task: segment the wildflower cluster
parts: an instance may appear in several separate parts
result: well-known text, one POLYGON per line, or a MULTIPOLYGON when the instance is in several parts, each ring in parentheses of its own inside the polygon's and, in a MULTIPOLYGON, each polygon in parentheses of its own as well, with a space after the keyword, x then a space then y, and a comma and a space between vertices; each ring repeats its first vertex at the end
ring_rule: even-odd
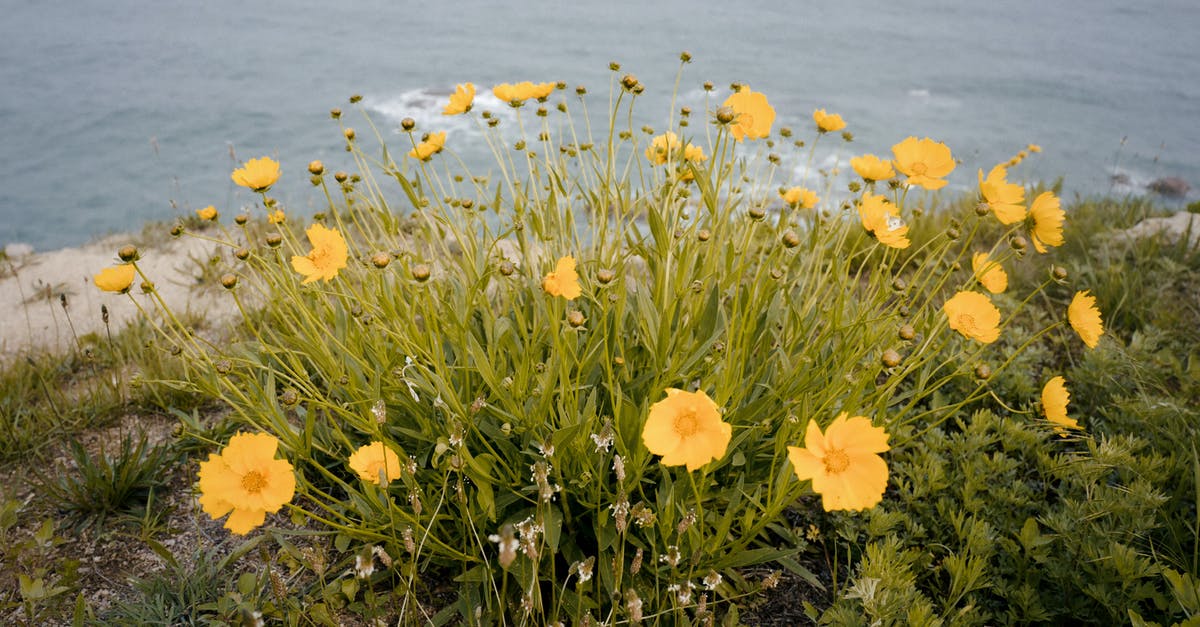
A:
MULTIPOLYGON (((455 166, 453 137, 406 119, 398 131, 407 151, 391 152, 343 128, 354 171, 329 173, 319 161, 306 169, 329 203, 307 226, 294 223, 267 193, 282 171, 271 158, 252 159, 231 178, 260 196, 265 221, 220 228, 236 258, 230 295, 246 313, 245 343, 209 346, 167 318, 160 331, 187 354, 192 385, 225 401, 254 434, 238 435, 200 467, 198 488, 205 511, 245 534, 287 504, 296 516, 406 559, 392 566, 409 587, 416 564, 452 566, 482 613, 577 623, 671 616, 701 620, 747 591, 739 567, 791 560, 811 539, 779 522, 806 494, 819 494, 823 511, 871 509, 884 499, 889 485, 887 454, 913 437, 913 425, 935 426, 991 393, 979 367, 1003 370, 1013 358, 993 347, 1030 300, 1007 297, 1007 268, 1036 260, 1011 243, 1028 232, 1037 251, 1062 244, 1063 215, 1054 193, 1043 192, 1025 209, 1025 187, 1008 181, 1005 165, 978 176, 982 212, 971 211, 946 235, 916 237, 937 197, 908 192, 941 189, 957 165, 949 147, 928 137, 899 139, 889 160, 868 153, 849 160, 858 180, 846 190, 795 186, 805 173, 764 152, 777 116, 766 95, 739 84, 724 100, 688 103, 710 122, 701 130, 669 117, 668 128, 635 133, 631 107, 646 87, 631 75, 615 76, 607 139, 593 144, 583 87, 568 97, 559 83, 504 83, 491 88, 511 118, 474 110, 475 85, 459 84, 442 113, 468 116, 497 158, 486 177, 455 166), (949 380, 979 381, 970 393, 948 400, 937 394, 949 380), (992 242, 979 236, 994 219, 1004 232, 992 242), (554 101, 531 116, 523 104, 554 101)), ((1093 301, 1083 292, 1051 329, 1070 324, 1091 348, 1104 331, 1093 301)), ((1040 401, 1054 428, 1072 427, 1064 382, 1055 376, 1040 401)), ((95 276, 101 290, 126 291, 139 267, 134 258, 95 276)), ((817 109, 813 138, 847 128, 841 116, 817 109)), ((209 206, 200 217, 219 222, 219 211, 209 206)))

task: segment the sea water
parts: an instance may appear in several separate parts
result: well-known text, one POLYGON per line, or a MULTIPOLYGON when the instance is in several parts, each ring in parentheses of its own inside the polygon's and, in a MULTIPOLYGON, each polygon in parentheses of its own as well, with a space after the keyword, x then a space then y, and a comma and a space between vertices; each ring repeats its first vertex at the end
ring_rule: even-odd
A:
MULTIPOLYGON (((448 145, 473 166, 491 159, 476 123, 438 115, 453 84, 470 81, 480 87, 479 108, 504 110, 487 92, 493 83, 566 80, 573 116, 578 112, 572 88, 585 84, 593 121, 604 119, 613 60, 647 85, 637 107, 651 126, 665 126, 681 50, 695 58, 684 70, 676 104, 697 111, 690 130, 703 136, 704 80, 715 83, 714 104, 735 80, 767 94, 784 124, 809 139, 814 107, 842 114, 855 138, 851 145, 829 136, 819 142, 814 167, 832 168, 865 151, 887 156, 891 145, 911 134, 947 142, 961 164, 950 177, 950 190, 973 190, 978 170, 1007 159, 1031 141, 1044 147, 1009 177, 1029 181, 1062 178, 1066 196, 1141 193, 1147 182, 1174 175, 1200 188, 1200 46, 1200 1, 1114 2, 1092 0, 775 2, 617 1, 438 2, 273 0, 184 2, 3 1, 0 5, 0 245, 25 241, 40 250, 77 245, 101 234, 138 229, 147 220, 168 220, 211 204, 229 215, 256 199, 228 179, 237 162, 266 154, 281 162, 284 175, 273 192, 294 213, 312 212, 324 199, 308 183, 307 162, 320 158, 331 169, 354 169, 328 109, 338 106, 363 138, 370 130, 345 99, 354 92, 397 152, 406 148, 398 121, 412 116, 424 130, 448 130, 448 145)), ((811 182, 803 164, 787 160, 776 182, 811 182)))

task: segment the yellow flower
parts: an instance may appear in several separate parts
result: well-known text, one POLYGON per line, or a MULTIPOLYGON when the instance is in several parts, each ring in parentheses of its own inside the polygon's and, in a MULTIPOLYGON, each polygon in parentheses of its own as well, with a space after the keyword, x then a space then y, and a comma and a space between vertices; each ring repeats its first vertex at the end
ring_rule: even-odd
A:
POLYGON ((846 124, 839 114, 827 114, 824 109, 816 109, 813 114, 814 120, 820 133, 833 132, 845 128, 846 124))
POLYGON ((399 457, 394 450, 380 441, 374 441, 357 449, 349 458, 348 463, 361 479, 379 485, 382 476, 385 484, 400 477, 401 469, 399 457))
POLYGON ((307 256, 292 256, 291 263, 294 270, 306 277, 301 283, 306 284, 321 280, 327 281, 337 276, 339 270, 347 266, 348 250, 345 240, 336 229, 330 229, 320 224, 314 224, 306 230, 306 234, 313 248, 307 256))
POLYGON ((1101 314, 1095 305, 1096 299, 1086 290, 1075 294, 1068 308, 1068 321, 1072 327, 1089 348, 1095 348, 1104 331, 1101 314))
POLYGON ((257 192, 265 192, 277 181, 280 175, 279 163, 267 157, 263 157, 246 161, 244 166, 233 171, 231 178, 237 184, 257 192))
POLYGON ((867 181, 881 181, 891 179, 895 174, 890 162, 881 159, 873 154, 866 154, 859 157, 850 158, 850 164, 858 175, 867 181))
POLYGON ((548 97, 555 87, 555 83, 544 83, 536 85, 528 81, 515 84, 503 83, 493 87, 493 93, 498 99, 515 107, 521 106, 525 100, 533 98, 541 99, 548 97))
POLYGON ((94 275, 93 279, 96 286, 101 290, 111 292, 124 293, 128 291, 136 277, 136 270, 132 264, 124 264, 113 267, 106 268, 94 275))
POLYGON ((1042 149, 1039 144, 1028 144, 1027 149, 1030 153, 1041 153, 1042 149))
POLYGON ((543 280, 543 290, 553 296, 562 296, 568 300, 572 300, 580 296, 582 292, 576 268, 576 260, 571 256, 563 256, 557 262, 555 270, 547 274, 543 280))
POLYGON ((799 480, 812 480, 812 490, 822 495, 822 504, 825 511, 866 509, 875 506, 881 501, 887 485, 888 471, 886 463, 878 453, 889 451, 888 440, 889 436, 882 427, 874 427, 868 418, 861 416, 848 417, 843 411, 823 433, 815 420, 809 420, 805 440, 805 448, 787 446, 789 459, 799 480))
POLYGON ((684 160, 689 162, 698 163, 707 160, 702 148, 689 143, 684 146, 683 156, 684 160))
POLYGON ((408 154, 409 157, 424 160, 430 159, 433 155, 441 152, 444 148, 446 137, 446 132, 429 133, 426 139, 417 144, 408 154))
POLYGON ((975 253, 972 257, 972 268, 975 278, 985 289, 994 294, 1002 293, 1008 288, 1008 274, 998 262, 990 261, 987 253, 975 253))
POLYGON ((1025 190, 1020 184, 1008 183, 1006 179, 1007 172, 1003 165, 997 165, 989 173, 985 180, 981 169, 978 173, 980 189, 985 201, 1001 223, 1006 225, 1014 223, 1024 219, 1026 214, 1024 203, 1025 190))
POLYGON ((1035 249, 1040 253, 1047 253, 1047 246, 1059 247, 1063 244, 1062 226, 1065 218, 1065 212, 1061 209, 1060 200, 1051 192, 1047 191, 1039 195, 1030 205, 1029 214, 1032 219, 1031 236, 1035 249))
POLYGON ((948 184, 944 179, 956 166, 950 150, 945 144, 926 138, 919 140, 911 136, 892 147, 894 158, 894 164, 897 170, 908 177, 906 184, 910 186, 917 185, 929 190, 936 190, 948 184))
POLYGON ((652 164, 657 165, 665 164, 669 158, 678 158, 680 155, 681 143, 678 137, 675 133, 669 131, 653 138, 651 145, 645 150, 645 156, 652 164))
POLYGON ((986 344, 996 341, 1000 336, 999 326, 1001 319, 1000 311, 991 302, 987 296, 973 291, 961 291, 945 303, 943 309, 948 319, 950 328, 957 331, 967 338, 976 340, 986 344))
POLYGON ((703 391, 691 392, 668 388, 666 398, 651 405, 642 436, 646 448, 653 454, 662 456, 661 463, 666 466, 685 465, 689 471, 693 471, 712 461, 723 457, 730 441, 732 432, 731 425, 722 421, 716 404, 703 391))
POLYGON ((819 201, 819 197, 812 191, 806 188, 800 187, 791 187, 783 192, 781 196, 787 204, 805 209, 810 209, 816 206, 819 201))
POLYGON ((533 84, 529 90, 529 97, 538 100, 544 100, 550 96, 556 87, 556 83, 552 82, 547 82, 545 83, 533 84))
POLYGON ((215 221, 218 217, 218 212, 213 205, 195 211, 198 216, 201 220, 215 221))
POLYGON ((1080 428, 1076 419, 1068 418, 1067 411, 1070 395, 1065 386, 1065 379, 1060 376, 1055 376, 1046 383, 1042 392, 1042 408, 1047 419, 1056 424, 1055 430, 1061 437, 1066 437, 1066 432, 1064 428, 1080 428))
POLYGON ((898 207, 890 202, 882 195, 864 192, 862 200, 858 207, 861 222, 864 228, 875 236, 880 243, 893 248, 904 249, 910 246, 910 241, 907 237, 908 227, 900 217, 898 207))
POLYGON ((450 96, 449 102, 443 110, 442 115, 453 115, 462 114, 470 111, 472 107, 473 101, 476 91, 474 85, 470 82, 456 85, 456 92, 450 96))
POLYGON ((737 92, 731 95, 724 101, 723 106, 731 107, 734 111, 736 116, 730 128, 735 139, 740 143, 744 138, 755 139, 768 137, 775 118, 776 113, 764 94, 754 92, 747 86, 741 86, 737 92))
POLYGON ((278 224, 283 223, 286 219, 285 213, 281 210, 276 210, 268 214, 268 219, 269 223, 274 224, 278 224))
POLYGON ((264 522, 266 513, 276 512, 294 496, 296 482, 293 467, 286 459, 274 459, 279 440, 268 434, 253 434, 239 433, 231 438, 228 444, 220 454, 212 453, 207 461, 200 463, 199 474, 200 506, 214 519, 230 514, 224 526, 235 534, 244 535, 264 522))

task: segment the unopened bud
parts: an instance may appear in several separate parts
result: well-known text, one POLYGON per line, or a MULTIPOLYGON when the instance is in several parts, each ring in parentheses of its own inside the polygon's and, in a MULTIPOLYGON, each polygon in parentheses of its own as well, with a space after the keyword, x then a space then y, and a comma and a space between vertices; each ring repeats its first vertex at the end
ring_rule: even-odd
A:
POLYGON ((266 242, 268 246, 272 248, 276 248, 280 246, 282 242, 282 236, 277 233, 273 233, 266 236, 266 242))
POLYGON ((980 217, 984 217, 988 215, 991 211, 990 206, 984 202, 979 202, 975 207, 975 211, 976 215, 980 217))
POLYGON ((685 63, 690 63, 692 59, 692 55, 687 51, 682 51, 680 55, 681 61, 685 63))
POLYGON ((348 178, 348 174, 342 171, 339 171, 334 174, 335 181, 339 183, 344 183, 348 178))
POLYGON ((426 282, 430 277, 431 271, 429 266, 425 264, 417 264, 411 268, 411 274, 413 278, 419 282, 426 282))
POLYGON ((171 228, 170 233, 171 237, 179 237, 183 234, 184 230, 183 226, 180 225, 176 225, 171 228))
POLYGON ((1017 235, 1009 239, 1011 247, 1018 252, 1022 252, 1026 250, 1028 246, 1028 241, 1023 236, 1017 235))
POLYGON ((799 245, 800 239, 797 233, 792 230, 788 230, 782 235, 781 241, 786 248, 794 248, 799 245))
POLYGON ((891 285, 892 289, 897 292, 902 292, 908 288, 907 283, 902 277, 897 277, 893 279, 891 285))
POLYGON ((238 249, 234 252, 234 256, 239 260, 245 261, 251 254, 249 249, 243 247, 238 249))
POLYGON ((513 263, 508 260, 503 260, 499 265, 498 269, 500 273, 504 276, 510 276, 515 272, 515 267, 513 263))
POLYGON ((761 220, 765 217, 765 209, 761 206, 753 206, 748 210, 748 214, 750 218, 756 221, 761 220))
POLYGON ((343 132, 345 138, 349 141, 354 141, 356 134, 354 128, 346 128, 343 132))
POLYGON ((322 162, 318 160, 312 160, 308 165, 308 170, 310 174, 318 176, 324 174, 324 166, 322 162))
POLYGON ((702 86, 705 91, 711 91, 715 88, 714 87, 713 83, 709 81, 705 81, 702 86))
POLYGON ((416 123, 415 120, 409 117, 401 119, 401 128, 405 131, 412 131, 415 127, 416 123))
POLYGON ((145 294, 150 294, 155 292, 156 287, 154 283, 149 281, 143 281, 140 285, 141 291, 145 294))
POLYGON ((140 258, 138 248, 132 245, 128 245, 121 247, 118 251, 118 256, 121 261, 126 262, 130 262, 138 260, 140 258))
POLYGON ((903 324, 898 330, 898 337, 903 340, 910 341, 915 338, 915 330, 912 326, 908 324, 903 324))
POLYGON ((234 222, 239 226, 244 225, 248 222, 248 216, 245 214, 239 214, 234 218, 234 222))
POLYGON ((716 119, 719 124, 730 124, 736 117, 736 112, 732 107, 722 106, 716 110, 716 119))
POLYGON ((340 119, 342 111, 338 108, 334 108, 330 110, 331 118, 336 119, 340 119))
POLYGON ((223 287, 227 289, 232 289, 236 286, 238 282, 238 278, 236 275, 229 273, 220 276, 220 281, 223 287))
POLYGON ((961 231, 956 227, 951 227, 947 228, 945 232, 948 238, 955 240, 959 239, 961 235, 961 231))
POLYGON ((377 268, 382 269, 387 267, 390 263, 392 258, 391 255, 385 252, 376 252, 371 258, 372 264, 377 268))
POLYGON ((580 85, 575 88, 575 90, 577 95, 582 96, 586 94, 587 93, 587 89, 584 85, 580 85))
POLYGON ((1051 275, 1055 281, 1065 281, 1068 277, 1068 273, 1066 269, 1061 266, 1055 266, 1052 267, 1051 275))
POLYGON ((280 403, 286 407, 292 407, 298 404, 300 399, 299 392, 293 388, 288 388, 281 393, 279 397, 280 403))
POLYGON ((615 71, 620 71, 621 65, 617 62, 613 61, 611 62, 610 62, 608 67, 612 71, 617 72, 615 71))
POLYGON ((357 93, 350 96, 349 101, 352 104, 360 102, 364 97, 360 94, 357 93))
POLYGON ((981 364, 974 369, 974 376, 978 379, 985 380, 991 377, 992 371, 990 367, 986 365, 981 364))
POLYGON ((602 269, 597 272, 596 277, 599 283, 607 285, 615 278, 615 272, 609 269, 602 269))
POLYGON ((571 327, 576 328, 583 326, 586 320, 581 311, 573 310, 567 313, 567 322, 571 327))
POLYGON ((891 349, 886 349, 881 356, 881 363, 888 368, 893 368, 897 366, 901 363, 901 357, 899 353, 891 349))
POLYGON ((701 242, 707 242, 711 237, 711 232, 707 229, 700 229, 697 233, 697 239, 701 242))

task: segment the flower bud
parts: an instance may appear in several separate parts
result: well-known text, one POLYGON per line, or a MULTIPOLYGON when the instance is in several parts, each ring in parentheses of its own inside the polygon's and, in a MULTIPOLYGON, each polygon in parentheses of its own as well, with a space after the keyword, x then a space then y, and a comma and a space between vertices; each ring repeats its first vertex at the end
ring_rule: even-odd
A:
POLYGON ((586 321, 584 315, 579 310, 573 310, 567 313, 567 321, 570 326, 574 328, 582 327, 586 321))
POLYGON ((699 280, 695 280, 690 284, 690 288, 693 293, 699 293, 703 291, 703 283, 699 280))
POLYGON ((765 209, 761 206, 755 206, 749 207, 748 214, 750 218, 756 221, 761 220, 765 217, 765 209))
POLYGON ((732 107, 726 106, 721 106, 716 111, 716 119, 719 124, 727 124, 732 123, 736 116, 736 112, 732 107))
POLYGON ((910 341, 915 338, 915 329, 909 324, 903 324, 898 330, 898 337, 903 340, 910 341))
POLYGON ((902 316, 907 317, 910 313, 910 309, 908 305, 901 305, 897 308, 897 312, 902 316))
POLYGON ((961 231, 956 227, 952 226, 946 229, 945 234, 952 240, 958 240, 961 236, 961 231))
POLYGON ((234 252, 234 256, 239 260, 245 261, 251 254, 248 248, 243 247, 238 249, 234 252))
POLYGON ((237 286, 238 281, 238 277, 232 273, 228 273, 221 276, 220 279, 221 285, 225 288, 230 290, 237 286))
POLYGON ((514 265, 511 261, 507 260, 503 260, 499 265, 498 269, 501 275, 506 276, 510 276, 514 273, 515 269, 514 265))
POLYGON ((324 166, 322 162, 318 160, 312 160, 308 165, 308 170, 310 174, 318 176, 324 174, 324 166))
POLYGON ((990 367, 986 365, 981 364, 974 369, 974 376, 978 379, 985 380, 991 377, 992 371, 990 367))
POLYGON ((293 407, 298 404, 300 399, 299 392, 293 388, 286 389, 280 394, 279 399, 280 403, 286 407, 293 407))
POLYGON ((692 59, 692 55, 688 51, 684 51, 680 53, 680 58, 683 63, 690 63, 692 59))
POLYGON ((401 119, 401 127, 405 132, 412 131, 415 127, 416 123, 415 120, 409 117, 401 119))
POLYGON ((711 232, 707 229, 700 229, 697 233, 697 237, 698 241, 703 242, 707 242, 711 237, 711 232))
POLYGON ((853 142, 853 134, 849 131, 843 131, 841 135, 844 142, 853 142))
POLYGON ((776 268, 772 268, 769 274, 773 280, 778 280, 782 278, 783 274, 782 270, 776 268))
POLYGON ((272 248, 276 248, 280 246, 282 242, 282 236, 277 233, 273 233, 266 236, 266 242, 268 246, 272 248))
POLYGON ((430 267, 426 264, 417 264, 411 268, 411 274, 413 278, 419 282, 425 282, 430 278, 431 272, 430 267))
POLYGON ((862 184, 858 181, 851 181, 847 186, 849 191, 853 193, 858 193, 862 188, 862 184))
POLYGON ((984 217, 988 215, 991 211, 990 206, 985 202, 979 202, 975 207, 975 211, 976 215, 980 217, 984 217))
POLYGON ((1066 269, 1061 266, 1054 265, 1051 271, 1051 275, 1055 281, 1065 281, 1068 277, 1068 273, 1066 269))
POLYGON ((150 294, 155 292, 156 288, 155 283, 148 281, 143 281, 140 285, 141 292, 145 294, 150 294))
POLYGON ((610 283, 614 280, 615 276, 615 272, 609 269, 602 269, 597 272, 596 277, 598 282, 602 284, 606 285, 610 283))
POLYGON ((581 85, 580 85, 575 88, 575 90, 577 95, 582 96, 586 94, 587 90, 585 86, 581 85))
POLYGON ((1019 252, 1023 252, 1027 249, 1028 241, 1022 236, 1016 235, 1009 239, 1010 247, 1019 252))
POLYGON ((899 353, 892 349, 886 349, 881 356, 881 361, 882 365, 888 368, 893 368, 899 365, 902 359, 899 353))
POLYGON ((895 277, 891 284, 892 289, 897 292, 902 292, 907 289, 908 286, 906 281, 900 277, 895 277))
POLYGON ((615 71, 620 71, 621 65, 617 62, 613 61, 611 62, 610 62, 608 67, 612 71, 617 72, 615 71))
POLYGON ((180 237, 183 233, 184 229, 182 225, 174 225, 170 231, 170 235, 176 238, 180 237))
POLYGON ((121 261, 126 262, 132 262, 138 260, 140 257, 138 249, 132 245, 128 245, 121 247, 118 251, 118 256, 121 261))
POLYGON ((220 359, 214 363, 214 368, 217 373, 221 375, 227 375, 232 369, 232 363, 227 359, 220 359))
POLYGON ((799 245, 800 241, 798 234, 794 231, 790 229, 784 233, 781 239, 783 245, 787 248, 794 248, 799 245))
POLYGON ((360 94, 357 93, 350 96, 349 101, 352 104, 360 102, 364 97, 360 94))
POLYGON ((356 134, 354 128, 346 128, 343 132, 345 138, 349 141, 354 141, 356 134))
POLYGON ((336 119, 340 119, 342 111, 338 108, 334 108, 330 110, 331 118, 336 119))
POLYGON ((713 83, 709 81, 705 81, 702 86, 705 91, 711 91, 715 88, 714 87, 713 83))
POLYGON ((386 268, 390 263, 392 258, 391 255, 385 252, 377 252, 371 257, 371 261, 374 266, 379 269, 386 268))
POLYGON ((241 226, 246 224, 248 220, 248 216, 245 214, 239 214, 235 216, 234 221, 237 225, 241 226))

